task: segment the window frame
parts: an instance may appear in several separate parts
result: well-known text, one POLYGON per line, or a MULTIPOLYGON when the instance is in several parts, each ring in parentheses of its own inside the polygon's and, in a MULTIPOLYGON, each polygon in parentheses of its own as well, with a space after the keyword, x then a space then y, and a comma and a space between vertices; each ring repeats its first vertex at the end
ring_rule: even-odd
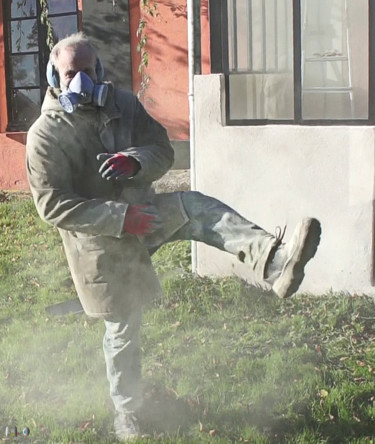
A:
POLYGON ((293 70, 294 80, 293 84, 294 96, 294 118, 289 120, 285 119, 281 120, 263 119, 230 119, 229 101, 229 78, 231 74, 229 69, 228 8, 228 0, 210 0, 209 5, 210 29, 211 73, 220 73, 224 75, 225 81, 225 120, 224 125, 229 126, 241 126, 275 124, 285 125, 336 126, 349 125, 353 126, 370 125, 375 125, 375 55, 374 51, 375 45, 375 2, 368 0, 369 22, 369 94, 368 119, 302 119, 302 63, 301 48, 302 43, 301 24, 301 0, 293 0, 293 70))
MULTIPOLYGON (((7 6, 4 1, 0 5, 0 133, 15 134, 26 134, 28 129, 18 129, 16 125, 11 125, 10 118, 11 113, 9 96, 10 92, 10 88, 6 88, 9 83, 9 74, 6 66, 7 64, 8 57, 6 45, 11 21, 6 15, 6 10, 7 6)), ((46 62, 45 64, 43 60, 49 52, 46 44, 45 47, 41 49, 38 52, 40 68, 40 81, 41 101, 42 103, 47 86, 47 81, 43 74, 46 62)), ((83 0, 76 0, 77 4, 77 9, 75 12, 67 13, 52 14, 51 17, 68 16, 75 15, 77 18, 77 27, 78 31, 82 30, 82 16, 83 0)), ((39 0, 36 1, 38 26, 40 30, 45 26, 40 23, 40 5, 39 0)), ((43 30, 38 40, 46 39, 46 34, 43 30)))

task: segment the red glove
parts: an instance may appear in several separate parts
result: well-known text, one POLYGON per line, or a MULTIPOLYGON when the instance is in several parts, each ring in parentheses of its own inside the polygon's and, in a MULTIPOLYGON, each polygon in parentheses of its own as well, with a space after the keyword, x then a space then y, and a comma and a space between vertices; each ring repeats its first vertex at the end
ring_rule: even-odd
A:
POLYGON ((112 179, 127 178, 132 177, 141 169, 139 162, 132 157, 130 157, 122 153, 111 154, 107 153, 102 153, 97 156, 97 160, 102 161, 99 171, 103 178, 108 180, 112 179))
POLYGON ((161 222, 156 211, 154 206, 148 205, 129 205, 126 212, 123 229, 125 232, 136 235, 144 235, 152 232, 161 227, 161 222))

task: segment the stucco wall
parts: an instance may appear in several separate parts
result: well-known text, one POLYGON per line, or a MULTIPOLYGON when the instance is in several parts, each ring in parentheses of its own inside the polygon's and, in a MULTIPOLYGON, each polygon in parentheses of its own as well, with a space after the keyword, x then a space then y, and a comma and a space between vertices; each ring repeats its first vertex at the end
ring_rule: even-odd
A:
MULTIPOLYGON (((228 127, 222 126, 222 115, 224 95, 224 83, 221 74, 195 77, 195 102, 196 136, 195 157, 196 189, 221 199, 236 209, 244 216, 273 233, 276 226, 287 225, 285 240, 289 239, 297 222, 305 216, 316 216, 322 223, 321 245, 315 257, 306 268, 306 278, 300 288, 301 292, 321 293, 331 290, 373 294, 375 289, 371 285, 372 253, 374 166, 374 127, 346 127, 342 126, 320 127, 283 125, 228 127)), ((197 270, 199 274, 220 275, 238 274, 250 280, 250 273, 235 257, 199 243, 197 247, 197 270)))

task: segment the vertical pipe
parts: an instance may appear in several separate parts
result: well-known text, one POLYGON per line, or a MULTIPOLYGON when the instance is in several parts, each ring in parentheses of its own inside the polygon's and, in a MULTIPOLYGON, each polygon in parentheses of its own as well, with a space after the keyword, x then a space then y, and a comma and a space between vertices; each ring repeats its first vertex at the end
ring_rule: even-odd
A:
MULTIPOLYGON (((188 76, 189 82, 188 89, 189 111, 189 126, 190 148, 190 173, 191 189, 196 191, 196 175, 195 136, 194 99, 194 64, 195 60, 194 49, 195 45, 194 34, 194 0, 187 0, 187 14, 188 48, 188 76)), ((191 242, 191 252, 192 268, 193 274, 197 269, 197 247, 196 242, 191 242)))
MULTIPOLYGON (((374 98, 375 84, 375 57, 373 57, 375 49, 375 28, 371 24, 375 23, 375 6, 373 1, 369 1, 369 15, 368 19, 369 27, 369 52, 370 56, 369 61, 369 93, 368 114, 368 118, 371 123, 374 124, 375 118, 375 102, 374 98)), ((371 266, 371 282, 372 286, 375 286, 375 177, 374 179, 373 187, 374 185, 373 198, 372 227, 371 266)))

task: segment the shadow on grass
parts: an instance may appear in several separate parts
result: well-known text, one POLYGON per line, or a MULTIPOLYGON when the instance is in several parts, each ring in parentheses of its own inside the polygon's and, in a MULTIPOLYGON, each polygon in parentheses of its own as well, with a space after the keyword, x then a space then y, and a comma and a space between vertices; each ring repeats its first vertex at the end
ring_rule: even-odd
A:
POLYGON ((263 398, 261 402, 237 408, 226 409, 185 398, 178 398, 174 392, 154 383, 148 390, 143 408, 139 415, 139 420, 142 433, 152 436, 162 435, 184 437, 185 440, 197 435, 201 426, 203 435, 208 435, 210 431, 214 431, 215 435, 230 442, 251 442, 253 435, 247 436, 248 431, 256 430, 269 444, 321 442, 332 444, 341 444, 353 442, 353 439, 366 441, 373 437, 373 423, 369 421, 356 422, 350 419, 337 418, 333 420, 319 421, 314 418, 309 401, 295 407, 293 412, 284 415, 275 413, 272 395, 268 401, 263 398))
POLYGON ((159 385, 152 385, 147 391, 142 409, 138 414, 141 432, 151 436, 162 434, 167 436, 180 435, 190 436, 192 431, 199 432, 200 427, 203 434, 214 431, 216 436, 232 441, 243 441, 242 431, 251 428, 255 428, 272 443, 281 443, 287 436, 291 437, 305 428, 308 417, 301 415, 295 418, 277 418, 272 411, 272 406, 262 403, 262 407, 252 406, 245 406, 239 409, 218 410, 214 405, 208 405, 184 398, 177 398, 175 393, 159 385))
POLYGON ((208 415, 207 421, 214 424, 220 424, 220 428, 216 434, 234 442, 246 442, 250 437, 243 436, 241 431, 245 431, 249 429, 255 429, 271 444, 293 443, 324 442, 331 444, 341 444, 353 442, 353 440, 363 440, 363 442, 373 439, 374 433, 373 423, 367 422, 353 423, 353 421, 343 419, 333 422, 320 423, 313 419, 307 408, 298 415, 291 417, 275 416, 270 413, 268 414, 262 409, 257 411, 245 407, 241 409, 236 409, 218 412, 213 415, 208 415), (314 437, 313 441, 298 439, 303 435, 314 437))
POLYGON ((181 398, 177 398, 174 392, 167 389, 159 385, 154 384, 146 388, 144 398, 144 403, 138 414, 139 423, 142 433, 151 435, 166 434, 186 433, 195 422, 193 409, 189 401, 181 398))

